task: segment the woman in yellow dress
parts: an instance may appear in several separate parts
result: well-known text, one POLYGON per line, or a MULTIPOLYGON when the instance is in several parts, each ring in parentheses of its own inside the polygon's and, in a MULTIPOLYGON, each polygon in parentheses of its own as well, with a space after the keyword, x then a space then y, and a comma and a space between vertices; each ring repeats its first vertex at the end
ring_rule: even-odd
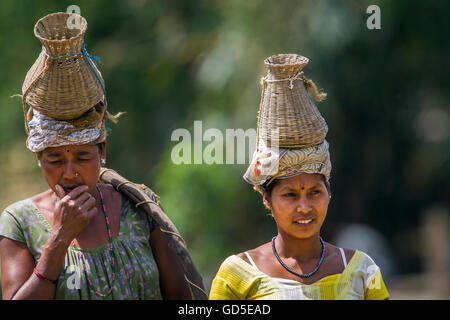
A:
POLYGON ((278 55, 266 59, 266 64, 269 68, 269 74, 263 81, 263 92, 258 125, 259 133, 270 131, 268 126, 278 123, 279 149, 265 147, 270 141, 262 139, 244 176, 245 180, 253 185, 262 194, 264 206, 270 210, 277 226, 278 233, 268 242, 256 248, 230 256, 222 263, 212 283, 210 299, 256 300, 261 299, 361 299, 388 299, 389 295, 381 275, 380 269, 368 255, 362 251, 336 247, 320 238, 320 230, 325 220, 331 196, 329 183, 331 168, 328 142, 324 139, 327 132, 327 126, 306 93, 306 88, 312 88, 317 100, 323 99, 312 82, 304 77, 298 78, 301 69, 308 61, 305 57, 294 55, 278 55), (283 122, 291 114, 305 123, 294 123, 290 120, 283 122), (306 127, 318 129, 302 135, 301 130, 306 127), (277 120, 269 119, 275 108, 277 120), (282 95, 286 96, 280 101, 276 102, 282 95))

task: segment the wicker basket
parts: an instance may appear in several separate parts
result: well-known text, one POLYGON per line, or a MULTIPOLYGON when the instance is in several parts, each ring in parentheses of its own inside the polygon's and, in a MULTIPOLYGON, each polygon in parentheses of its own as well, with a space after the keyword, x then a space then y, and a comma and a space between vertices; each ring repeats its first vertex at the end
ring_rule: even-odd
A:
POLYGON ((294 54, 280 54, 267 58, 264 62, 268 70, 267 76, 262 79, 262 94, 258 120, 258 141, 263 140, 266 146, 272 146, 272 135, 278 127, 278 146, 282 148, 301 148, 308 147, 319 144, 325 139, 328 129, 326 122, 311 99, 306 89, 305 83, 312 83, 312 81, 305 78, 298 78, 302 69, 309 61, 306 57, 294 54))
POLYGON ((81 54, 84 44, 84 36, 87 29, 87 22, 83 17, 78 16, 81 20, 80 29, 69 29, 67 25, 68 13, 54 13, 44 17, 37 22, 34 29, 34 34, 42 42, 43 50, 27 74, 22 88, 24 107, 26 103, 43 114, 61 120, 75 119, 104 99, 104 82, 101 74, 91 59, 86 55, 81 54), (55 58, 72 53, 80 53, 59 58, 55 58))

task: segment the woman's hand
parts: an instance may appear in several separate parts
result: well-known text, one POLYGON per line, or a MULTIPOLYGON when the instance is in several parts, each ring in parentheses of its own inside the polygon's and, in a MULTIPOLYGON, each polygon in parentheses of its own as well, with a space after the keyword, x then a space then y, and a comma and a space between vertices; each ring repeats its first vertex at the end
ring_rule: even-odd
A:
POLYGON ((53 299, 56 291, 55 284, 37 277, 34 273, 34 268, 50 279, 57 279, 63 266, 68 247, 73 239, 78 235, 97 213, 96 202, 95 198, 89 193, 87 185, 79 186, 66 194, 61 186, 55 185, 56 193, 60 200, 56 204, 53 219, 52 231, 44 247, 41 255, 36 266, 33 257, 26 244, 6 238, 0 238, 0 254, 2 261, 2 290, 4 299, 53 299))
POLYGON ((160 287, 163 298, 170 300, 191 300, 192 298, 189 286, 185 278, 183 270, 174 251, 170 246, 166 235, 157 226, 150 236, 150 243, 154 257, 158 267, 160 278, 160 287))
POLYGON ((55 211, 53 217, 53 225, 52 232, 54 237, 69 244, 98 213, 96 206, 96 200, 91 194, 87 192, 88 188, 86 185, 78 186, 67 194, 60 185, 56 185, 55 188, 56 193, 60 200, 56 202, 55 211))

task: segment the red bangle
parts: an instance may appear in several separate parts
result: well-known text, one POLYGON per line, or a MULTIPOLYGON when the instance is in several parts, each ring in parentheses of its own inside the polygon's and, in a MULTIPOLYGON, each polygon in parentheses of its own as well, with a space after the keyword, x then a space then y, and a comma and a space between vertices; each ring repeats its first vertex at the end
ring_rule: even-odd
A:
POLYGON ((50 279, 38 272, 36 268, 34 268, 34 272, 37 277, 44 280, 48 281, 54 284, 58 283, 57 282, 57 280, 54 280, 50 279))

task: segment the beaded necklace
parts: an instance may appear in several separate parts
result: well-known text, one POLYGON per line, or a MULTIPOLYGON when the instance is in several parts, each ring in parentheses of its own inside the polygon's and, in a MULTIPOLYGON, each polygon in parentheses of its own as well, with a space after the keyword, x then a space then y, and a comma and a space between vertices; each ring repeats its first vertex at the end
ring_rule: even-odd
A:
MULTIPOLYGON (((115 281, 116 277, 115 270, 115 254, 113 250, 111 230, 108 216, 104 202, 103 195, 97 184, 96 188, 100 196, 101 203, 106 222, 106 226, 108 234, 109 246, 109 252, 111 257, 111 261, 112 279, 110 288, 106 294, 104 294, 95 289, 89 276, 87 272, 85 261, 84 257, 81 251, 78 251, 78 255, 83 262, 83 270, 88 282, 89 288, 95 292, 95 294, 101 297, 106 297, 110 295, 114 286, 115 281)), ((71 244, 74 245, 74 240, 71 244)))
POLYGON ((272 238, 272 247, 274 254, 281 265, 288 271, 300 277, 305 278, 311 277, 312 275, 316 273, 323 261, 325 254, 325 246, 322 238, 320 236, 319 238, 322 248, 322 252, 321 257, 318 264, 315 269, 311 272, 307 274, 301 274, 288 267, 281 259, 278 254, 275 247, 275 242, 276 236, 272 238))

